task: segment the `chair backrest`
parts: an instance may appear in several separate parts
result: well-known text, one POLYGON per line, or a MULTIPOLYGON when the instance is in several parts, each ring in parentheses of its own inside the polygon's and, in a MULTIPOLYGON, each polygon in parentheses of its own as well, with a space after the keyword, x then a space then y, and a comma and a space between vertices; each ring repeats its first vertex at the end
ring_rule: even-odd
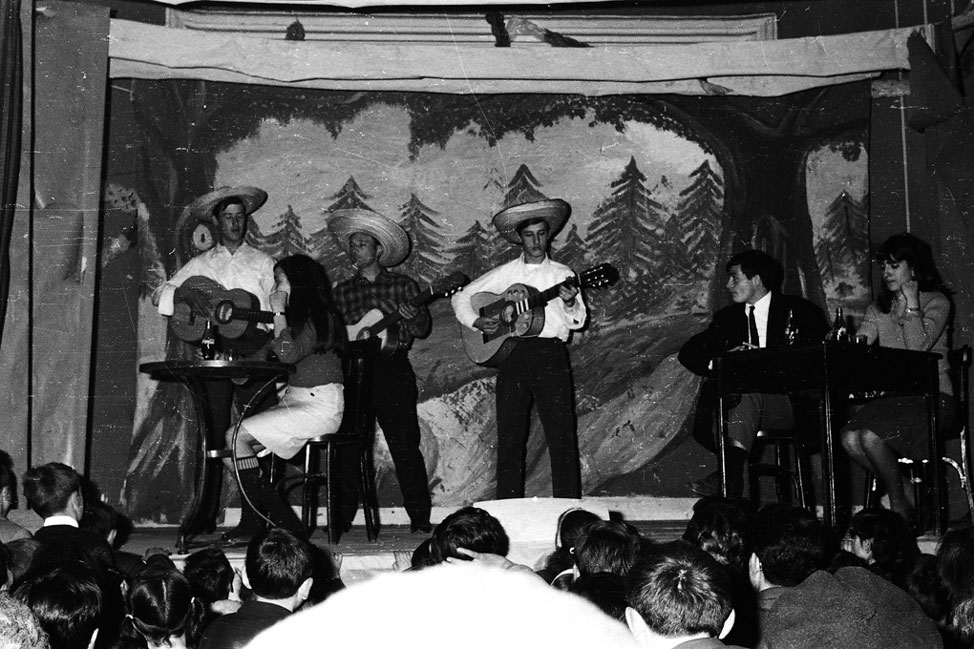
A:
POLYGON ((970 393, 969 376, 972 363, 972 346, 965 345, 960 348, 949 352, 948 357, 949 369, 954 389, 957 411, 957 423, 956 430, 963 434, 970 430, 970 412, 969 397, 970 393))
POLYGON ((370 441, 375 429, 375 418, 372 406, 372 383, 374 367, 374 360, 377 347, 368 341, 355 341, 347 344, 342 360, 344 379, 344 392, 345 410, 339 434, 346 435, 361 434, 366 441, 370 441))

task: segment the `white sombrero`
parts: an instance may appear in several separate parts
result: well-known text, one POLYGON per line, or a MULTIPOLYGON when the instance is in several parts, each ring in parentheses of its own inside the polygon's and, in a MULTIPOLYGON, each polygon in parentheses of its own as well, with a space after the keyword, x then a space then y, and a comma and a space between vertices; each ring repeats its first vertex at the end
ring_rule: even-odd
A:
POLYGON ((549 236, 554 237, 563 227, 571 213, 571 207, 566 201, 559 199, 548 199, 511 206, 500 211, 492 217, 492 223, 502 237, 512 243, 520 244, 520 238, 516 230, 519 224, 529 219, 540 218, 547 222, 549 226, 549 236))
POLYGON ((245 204, 247 216, 258 210, 266 201, 269 195, 263 190, 252 186, 226 187, 219 188, 196 199, 188 207, 192 215, 201 220, 210 221, 214 219, 213 209, 223 200, 230 197, 237 197, 245 204))
POLYGON ((378 263, 385 268, 398 265, 408 256, 410 249, 410 241, 407 233, 400 225, 377 213, 363 209, 345 209, 334 212, 327 222, 327 226, 345 252, 349 254, 349 237, 356 232, 363 232, 375 238, 382 247, 378 263))

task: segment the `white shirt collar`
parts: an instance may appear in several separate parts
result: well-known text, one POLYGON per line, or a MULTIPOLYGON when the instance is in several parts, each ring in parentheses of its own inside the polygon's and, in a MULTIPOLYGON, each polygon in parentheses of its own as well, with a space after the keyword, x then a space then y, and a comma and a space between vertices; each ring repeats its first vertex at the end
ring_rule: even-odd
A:
POLYGON ((78 521, 73 517, 66 515, 54 515, 45 519, 42 526, 46 527, 58 525, 65 525, 77 528, 79 527, 78 521))

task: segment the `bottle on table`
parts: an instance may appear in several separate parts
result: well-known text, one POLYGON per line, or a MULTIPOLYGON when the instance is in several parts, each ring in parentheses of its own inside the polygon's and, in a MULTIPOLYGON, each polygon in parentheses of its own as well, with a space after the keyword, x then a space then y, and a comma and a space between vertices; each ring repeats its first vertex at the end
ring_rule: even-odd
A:
POLYGON ((785 336, 786 344, 790 346, 796 344, 799 334, 799 330, 794 321, 793 311, 790 308, 788 311, 785 329, 785 336))
POLYGON ((835 317, 828 340, 832 342, 849 342, 849 333, 843 311, 841 307, 835 309, 835 317))
POLYGON ((201 341, 201 352, 203 360, 215 360, 216 356, 216 343, 215 334, 210 320, 207 320, 201 341))

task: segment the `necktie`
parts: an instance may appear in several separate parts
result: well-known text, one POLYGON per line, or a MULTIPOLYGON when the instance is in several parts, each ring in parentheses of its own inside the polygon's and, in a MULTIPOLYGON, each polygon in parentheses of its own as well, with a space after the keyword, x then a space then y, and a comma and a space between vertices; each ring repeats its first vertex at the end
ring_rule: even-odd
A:
POLYGON ((754 314, 754 305, 748 305, 748 316, 749 338, 749 342, 756 347, 760 346, 759 336, 757 328, 756 321, 754 314))

